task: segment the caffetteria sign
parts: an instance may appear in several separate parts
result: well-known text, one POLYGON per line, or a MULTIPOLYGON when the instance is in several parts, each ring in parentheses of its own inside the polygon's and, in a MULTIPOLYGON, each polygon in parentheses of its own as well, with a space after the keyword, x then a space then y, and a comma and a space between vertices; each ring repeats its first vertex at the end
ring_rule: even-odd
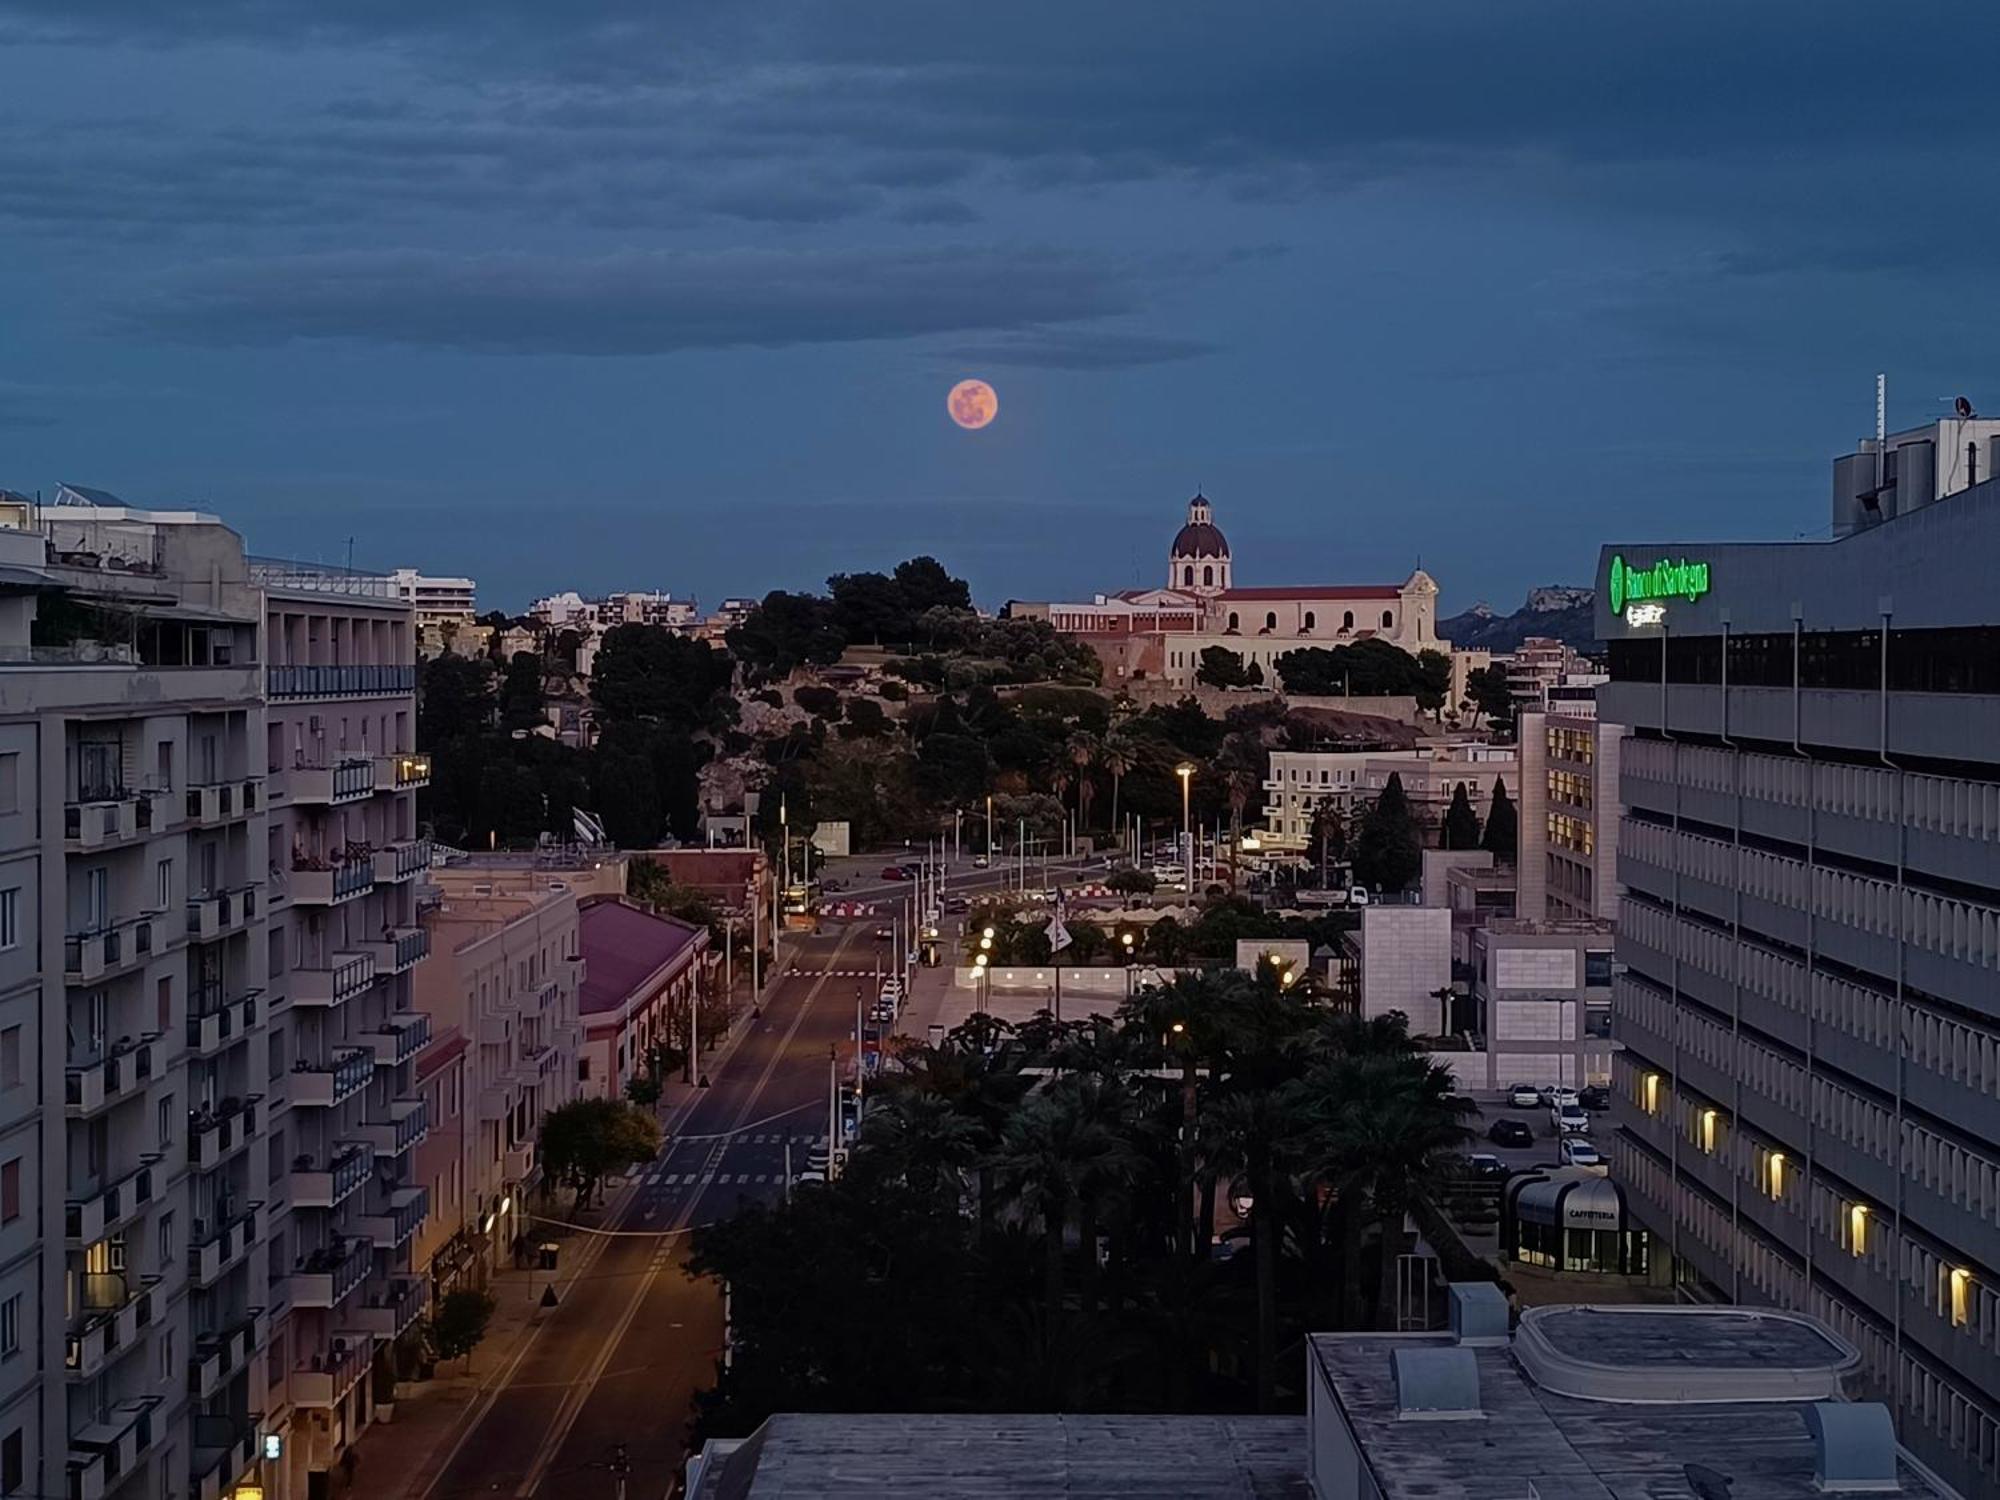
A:
POLYGON ((1620 554, 1614 554, 1610 560, 1607 584, 1608 601, 1613 615, 1623 614, 1629 604, 1672 599, 1697 600, 1710 591, 1710 564, 1700 561, 1660 559, 1648 566, 1629 564, 1620 554))

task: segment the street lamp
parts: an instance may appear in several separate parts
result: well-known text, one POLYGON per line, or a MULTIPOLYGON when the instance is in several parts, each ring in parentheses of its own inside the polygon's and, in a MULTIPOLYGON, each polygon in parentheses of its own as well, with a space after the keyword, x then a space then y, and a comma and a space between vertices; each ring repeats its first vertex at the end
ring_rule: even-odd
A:
POLYGON ((981 1009, 985 1010, 990 1004, 990 972, 988 956, 984 951, 974 957, 975 978, 983 984, 981 1009))
POLYGON ((1184 842, 1188 897, 1192 902, 1194 895, 1194 851, 1191 833, 1190 802, 1191 779, 1196 769, 1191 762, 1182 762, 1175 768, 1176 774, 1180 779, 1183 797, 1183 816, 1182 833, 1184 842))
POLYGON ((1125 973, 1125 991, 1128 1004, 1131 999, 1133 986, 1132 969, 1135 935, 1128 931, 1121 935, 1125 973))

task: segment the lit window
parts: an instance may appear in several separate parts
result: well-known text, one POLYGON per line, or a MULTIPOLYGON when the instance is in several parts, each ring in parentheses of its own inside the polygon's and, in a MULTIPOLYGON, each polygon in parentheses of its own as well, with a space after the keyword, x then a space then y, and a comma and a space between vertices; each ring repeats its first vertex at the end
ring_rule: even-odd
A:
POLYGON ((1973 1279, 1969 1269, 1955 1267, 1949 1271, 1949 1312, 1951 1323, 1956 1327, 1964 1326, 1970 1321, 1971 1299, 1973 1279))
POLYGON ((1849 1247, 1853 1255, 1858 1257, 1866 1254, 1867 1230, 1870 1210, 1866 1204, 1856 1203, 1849 1208, 1849 1247))
POLYGON ((1783 1152, 1773 1152, 1768 1154, 1766 1162, 1766 1191, 1772 1199, 1777 1200, 1783 1197, 1786 1158, 1783 1152))
POLYGON ((1699 1119, 1699 1141, 1702 1151, 1712 1154, 1716 1149, 1718 1114, 1716 1110, 1711 1108, 1701 1112, 1699 1119))
POLYGON ((1659 1090, 1662 1076, 1657 1073, 1649 1073, 1644 1076, 1643 1087, 1644 1110, 1649 1114, 1656 1115, 1659 1111, 1659 1090))

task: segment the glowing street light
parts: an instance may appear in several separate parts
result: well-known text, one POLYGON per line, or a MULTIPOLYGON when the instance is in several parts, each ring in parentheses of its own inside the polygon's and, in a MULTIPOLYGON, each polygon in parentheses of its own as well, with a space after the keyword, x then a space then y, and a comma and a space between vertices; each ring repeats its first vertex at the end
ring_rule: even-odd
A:
POLYGON ((1185 849, 1188 898, 1193 900, 1195 883, 1194 866, 1194 850, 1191 832, 1190 797, 1191 793, 1191 780, 1196 768, 1192 763, 1185 761, 1176 766, 1175 773, 1180 778, 1183 796, 1183 824, 1182 831, 1185 849))

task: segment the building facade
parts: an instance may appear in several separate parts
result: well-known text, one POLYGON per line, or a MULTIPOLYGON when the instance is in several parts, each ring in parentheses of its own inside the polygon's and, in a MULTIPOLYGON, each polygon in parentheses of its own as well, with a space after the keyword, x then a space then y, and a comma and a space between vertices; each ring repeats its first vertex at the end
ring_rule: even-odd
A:
POLYGON ((1270 774, 1263 783, 1265 830, 1260 836, 1268 849, 1296 852, 1308 846, 1317 809, 1327 803, 1344 818, 1381 795, 1391 775, 1397 776, 1419 820, 1434 829, 1462 784, 1474 808, 1484 817, 1496 779, 1518 804, 1522 776, 1516 748, 1465 742, 1405 750, 1275 751, 1270 756, 1270 774))
POLYGON ((584 1035, 576 1073, 584 1096, 620 1098, 627 1082, 646 1071, 648 1055, 657 1044, 687 1050, 704 978, 704 958, 710 942, 707 930, 674 918, 656 915, 621 900, 591 900, 583 905, 579 921, 579 943, 585 966, 579 1003, 584 1035))
POLYGON ((1619 912, 1613 1170, 1683 1284, 1734 1299, 1814 1312, 1859 1348, 1867 1390, 1892 1405, 1909 1446, 1966 1495, 2000 1493, 2000 681, 2000 642, 1984 592, 2000 561, 2000 485, 1989 480, 1936 499, 1925 483, 1891 516, 1863 516, 1846 462, 1836 470, 1832 543, 1615 545, 1600 558, 1599 630, 1610 644, 1610 681, 1598 694, 1601 715, 1631 729, 1620 756, 1619 912))
POLYGON ((1600 720, 1595 713, 1595 686, 1587 697, 1550 699, 1547 710, 1521 714, 1518 731, 1520 770, 1519 833, 1520 915, 1531 920, 1616 920, 1618 891, 1617 853, 1622 811, 1619 796, 1622 726, 1600 720))
POLYGON ((266 1423, 284 1437, 277 1495, 301 1500, 362 1433, 374 1414, 374 1373, 392 1374, 414 1351, 397 1349, 427 1307, 426 1284, 412 1272, 411 1249, 428 1213, 428 1193, 413 1164, 430 1119, 414 1078, 415 1060, 430 1042, 430 1021, 414 1006, 411 972, 428 951, 429 936, 416 919, 418 888, 432 863, 429 842, 417 835, 415 793, 430 777, 429 761, 415 749, 415 630, 411 607, 385 578, 272 563, 254 571, 266 586, 266 766, 271 808, 264 856, 271 906, 271 1086, 285 1098, 272 1120, 271 1170, 284 1189, 273 1197, 268 1255, 275 1318, 266 1423))
POLYGON ((386 574, 393 595, 411 609, 417 633, 470 626, 476 618, 476 584, 472 578, 425 575, 416 569, 400 568, 386 574))
POLYGON ((1614 941, 1610 924, 1587 921, 1535 922, 1504 918, 1489 920, 1471 933, 1473 979, 1470 988, 1488 1070, 1484 1081, 1458 1074, 1460 1084, 1497 1090, 1518 1083, 1557 1083, 1575 1088, 1611 1081, 1611 1007, 1614 941))

